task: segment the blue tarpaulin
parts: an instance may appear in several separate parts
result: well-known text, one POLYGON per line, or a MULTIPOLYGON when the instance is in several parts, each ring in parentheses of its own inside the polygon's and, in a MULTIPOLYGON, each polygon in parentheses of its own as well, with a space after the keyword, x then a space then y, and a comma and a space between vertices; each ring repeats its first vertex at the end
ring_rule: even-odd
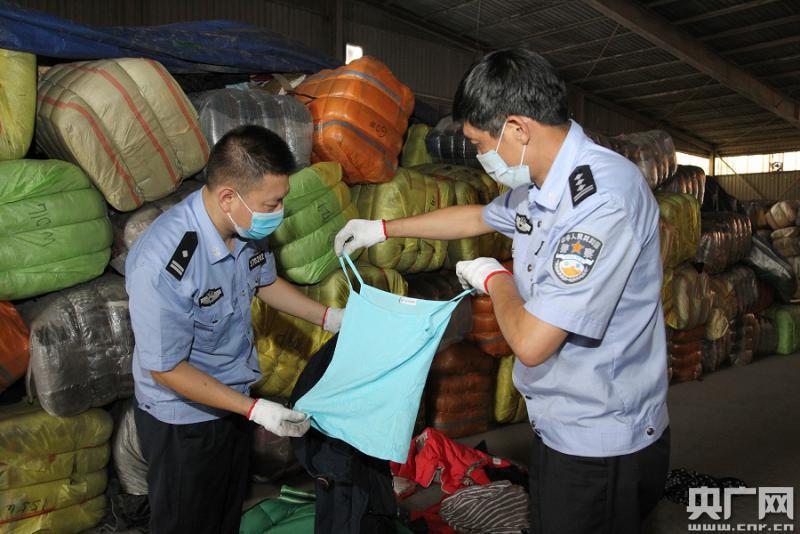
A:
POLYGON ((22 8, 4 0, 0 0, 0 48, 31 52, 38 55, 69 60, 83 60, 126 57, 147 57, 158 61, 173 73, 269 73, 316 72, 325 68, 336 68, 340 63, 298 42, 256 26, 232 21, 206 21, 182 23, 150 27, 96 27, 80 24, 41 12, 22 8))

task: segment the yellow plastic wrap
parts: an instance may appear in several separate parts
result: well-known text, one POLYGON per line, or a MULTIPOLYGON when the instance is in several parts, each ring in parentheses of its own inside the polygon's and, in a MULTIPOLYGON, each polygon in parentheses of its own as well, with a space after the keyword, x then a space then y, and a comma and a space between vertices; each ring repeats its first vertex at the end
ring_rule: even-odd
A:
POLYGON ((107 469, 85 474, 73 474, 68 478, 27 486, 0 491, 0 524, 13 522, 28 517, 45 514, 52 510, 56 510, 79 504, 104 493, 107 485, 107 469))
MULTIPOLYGON (((455 201, 455 193, 450 183, 445 181, 438 181, 417 171, 400 168, 391 182, 373 185, 362 185, 357 192, 357 204, 360 217, 367 219, 381 219, 390 220, 423 214, 453 205, 455 201)), ((447 252, 447 241, 410 238, 391 238, 384 242, 369 248, 362 256, 371 264, 379 267, 394 269, 401 273, 412 273, 438 270, 443 266, 447 252)))
POLYGON ((36 55, 29 53, 0 49, 0 124, 0 160, 10 160, 23 158, 27 152, 33 136, 36 105, 36 86, 37 82, 36 63, 36 55))
POLYGON ((400 163, 401 167, 411 167, 432 162, 432 158, 427 149, 426 144, 426 138, 431 128, 424 124, 414 124, 409 127, 406 134, 406 139, 401 152, 400 163))
POLYGON ((688 330, 707 323, 711 312, 712 296, 710 277, 704 273, 698 273, 696 269, 690 265, 686 264, 675 270, 672 283, 673 301, 672 309, 666 316, 667 325, 676 330, 688 330))
POLYGON ((494 416, 496 421, 500 423, 513 423, 525 421, 527 417, 526 405, 523 397, 516 389, 513 383, 512 374, 515 361, 514 354, 502 357, 498 368, 497 377, 494 410, 494 416))
POLYGON ((24 403, 0 407, 0 491, 64 478, 73 473, 85 473, 102 468, 107 464, 109 453, 108 444, 112 431, 113 423, 109 414, 104 410, 92 409, 74 417, 53 417, 37 406, 24 403))
MULTIPOLYGON (((503 186, 499 186, 491 177, 479 170, 473 168, 441 163, 433 163, 414 167, 415 170, 431 176, 447 177, 470 186, 475 192, 476 204, 486 205, 507 189, 503 186)), ((497 232, 478 237, 478 257, 493 257, 503 261, 511 258, 511 239, 497 232)), ((450 263, 454 264, 460 259, 453 257, 450 263)), ((458 200, 458 190, 457 193, 457 204, 462 205, 458 200)), ((463 259, 474 259, 465 256, 463 259)), ((463 191, 461 197, 465 199, 463 191)))
POLYGON ((672 268, 666 268, 663 273, 662 290, 661 294, 662 302, 662 309, 665 318, 670 316, 673 312, 673 306, 674 308, 672 285, 674 275, 672 268))
MULTIPOLYGON (((252 317, 262 378, 252 386, 252 391, 263 396, 277 396, 288 397, 307 361, 332 335, 319 327, 297 318, 270 309, 256 297, 252 304, 252 317)), ((345 307, 349 294, 349 288, 343 272, 339 270, 330 275, 320 284, 298 288, 309 296, 327 306, 336 307, 345 307)), ((390 269, 383 269, 361 263, 358 270, 367 284, 402 296, 407 293, 407 284, 400 274, 390 269)))
POLYGON ((688 194, 678 193, 659 192, 655 195, 659 205, 661 216, 674 229, 671 249, 666 255, 666 264, 673 269, 685 261, 695 258, 697 252, 701 229, 700 220, 700 205, 696 199, 688 194))
POLYGON ((45 532, 64 534, 80 533, 97 525, 105 515, 106 507, 106 496, 102 494, 85 502, 43 514, 32 516, 28 518, 0 525, 4 534, 37 534, 45 532))

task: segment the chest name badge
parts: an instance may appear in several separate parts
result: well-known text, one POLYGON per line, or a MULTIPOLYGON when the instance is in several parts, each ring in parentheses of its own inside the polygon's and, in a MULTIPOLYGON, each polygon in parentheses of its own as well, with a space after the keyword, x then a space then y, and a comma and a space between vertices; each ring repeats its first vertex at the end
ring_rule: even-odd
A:
POLYGON ((199 302, 199 307, 206 307, 210 306, 218 301, 224 294, 222 288, 213 288, 215 289, 210 289, 204 294, 200 297, 199 302))
POLYGON ((589 275, 595 264, 603 245, 601 241, 590 235, 579 232, 569 232, 560 239, 553 258, 553 270, 557 277, 565 284, 573 284, 581 281, 589 275))
POLYGON ((264 264, 266 261, 266 257, 265 252, 262 251, 257 254, 253 256, 249 259, 249 269, 252 271, 257 267, 264 264))
POLYGON ((518 233, 525 234, 531 234, 532 230, 532 225, 530 220, 527 216, 517 213, 515 219, 516 229, 518 233))

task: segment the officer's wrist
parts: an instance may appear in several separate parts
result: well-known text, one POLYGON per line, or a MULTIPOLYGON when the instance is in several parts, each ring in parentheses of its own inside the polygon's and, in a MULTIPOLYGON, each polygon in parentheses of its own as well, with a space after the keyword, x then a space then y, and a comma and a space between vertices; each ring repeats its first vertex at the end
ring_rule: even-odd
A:
POLYGON ((497 275, 512 275, 512 273, 506 269, 502 269, 493 272, 488 275, 484 281, 484 290, 487 295, 490 294, 490 288, 489 290, 490 283, 493 279, 497 277, 497 275))

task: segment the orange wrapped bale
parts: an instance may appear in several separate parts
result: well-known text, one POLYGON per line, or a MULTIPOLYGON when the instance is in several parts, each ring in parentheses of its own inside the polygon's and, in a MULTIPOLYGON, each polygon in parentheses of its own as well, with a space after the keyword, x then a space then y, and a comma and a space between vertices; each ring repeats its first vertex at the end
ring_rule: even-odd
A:
POLYGON ((395 174, 407 124, 414 105, 414 95, 410 89, 398 81, 384 64, 372 57, 363 57, 335 70, 324 70, 308 78, 295 89, 296 97, 307 106, 312 115, 314 123, 312 162, 327 161, 338 161, 344 169, 346 182, 351 185, 366 183, 382 183, 390 181, 395 174))
POLYGON ((495 357, 500 357, 505 356, 513 352, 500 331, 500 329, 495 316, 491 298, 485 295, 483 296, 473 296, 472 300, 473 322, 473 331, 467 336, 469 340, 474 342, 482 352, 495 357))
POLYGON ((14 382, 25 374, 29 363, 29 333, 28 329, 14 307, 10 302, 0 302, 0 394, 14 382))

